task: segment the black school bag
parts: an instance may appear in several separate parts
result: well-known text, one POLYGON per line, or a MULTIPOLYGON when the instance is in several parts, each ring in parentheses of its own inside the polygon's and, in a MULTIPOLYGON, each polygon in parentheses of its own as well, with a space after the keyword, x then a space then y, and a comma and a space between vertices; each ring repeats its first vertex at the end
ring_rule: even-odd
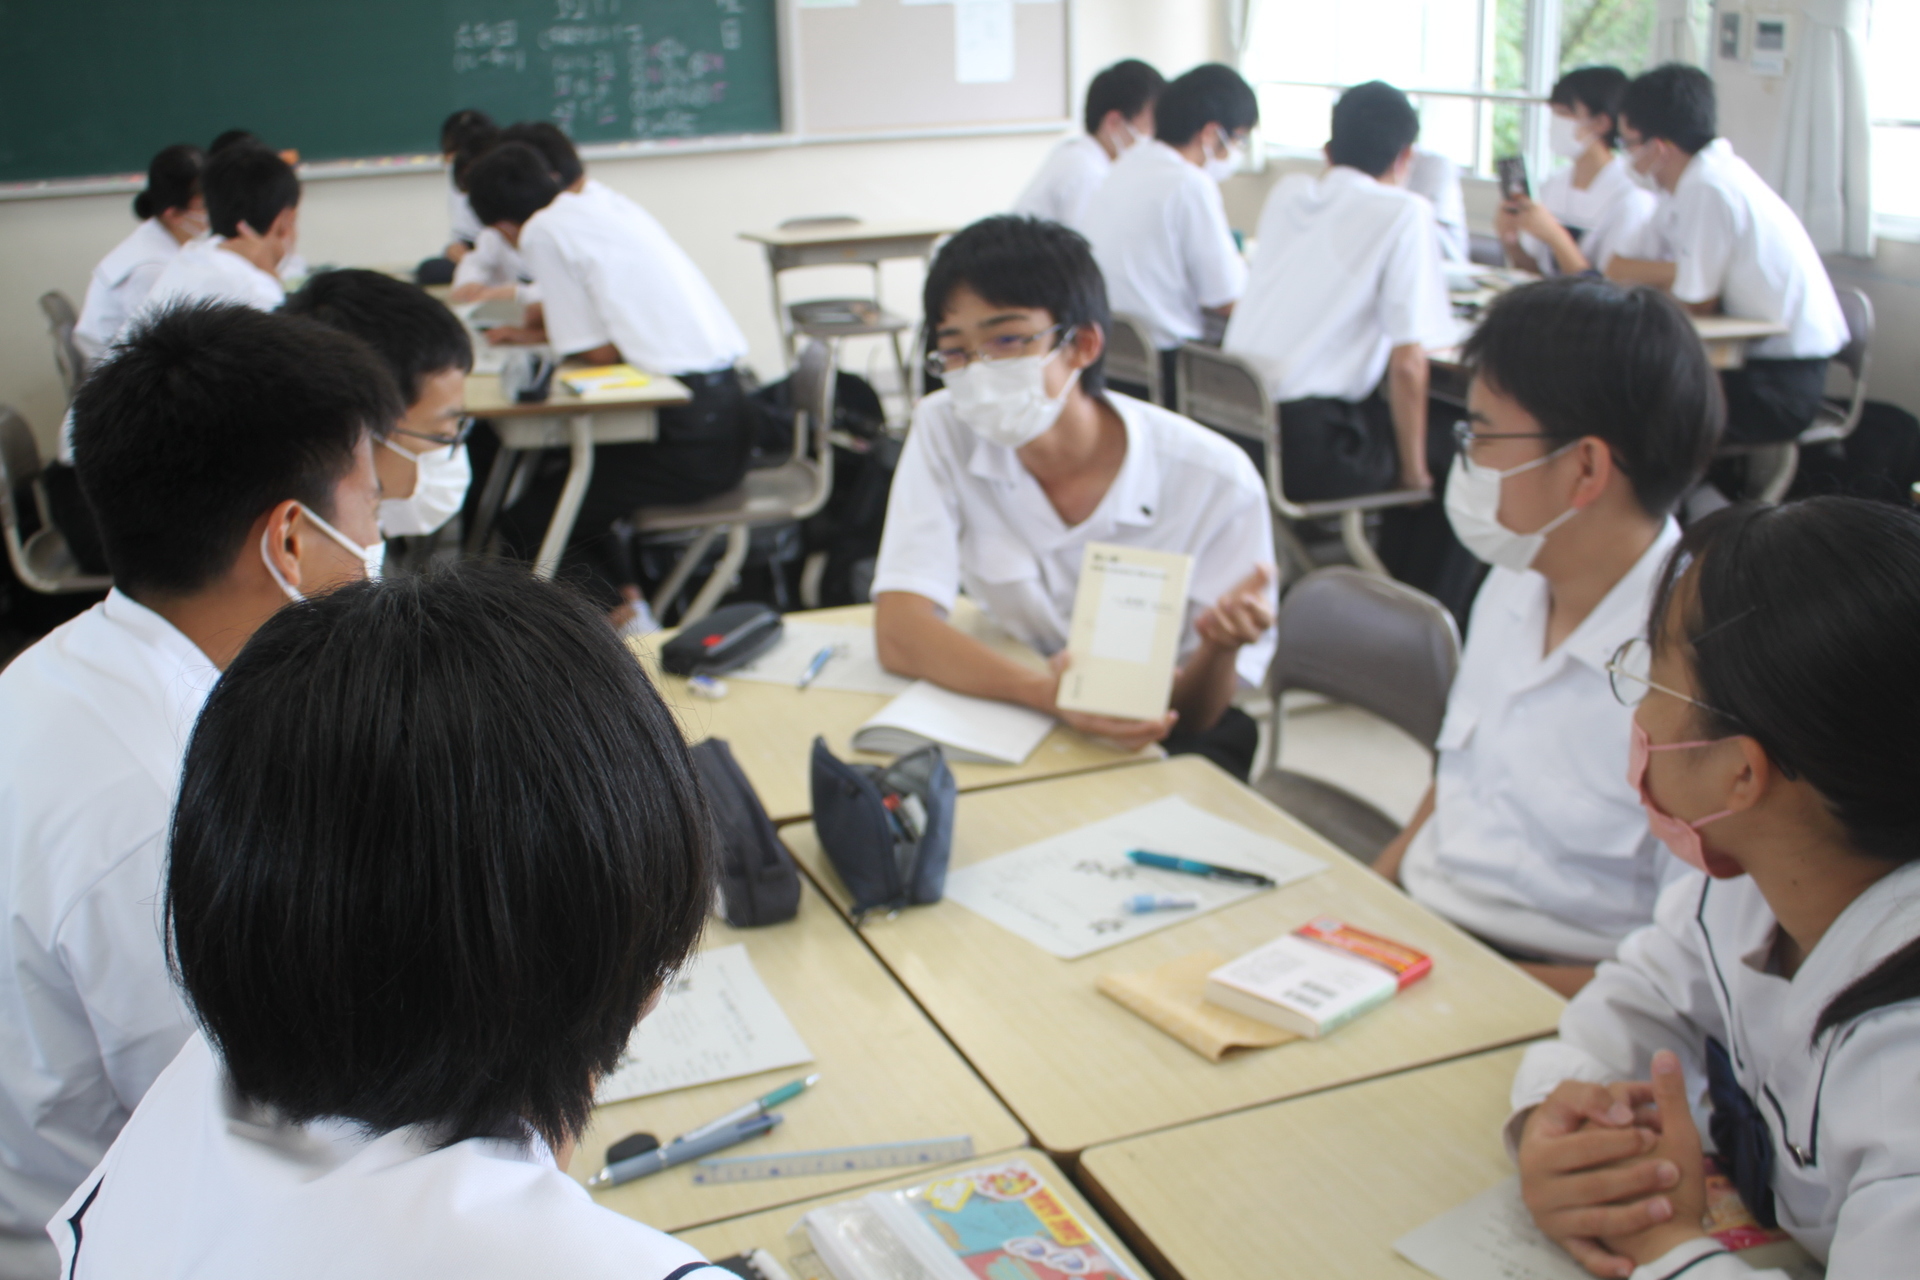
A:
POLYGON ((724 740, 710 737, 690 750, 707 797, 715 832, 714 851, 718 909, 730 926, 741 927, 768 925, 791 919, 797 914, 800 891, 798 868, 776 835, 773 824, 724 740))

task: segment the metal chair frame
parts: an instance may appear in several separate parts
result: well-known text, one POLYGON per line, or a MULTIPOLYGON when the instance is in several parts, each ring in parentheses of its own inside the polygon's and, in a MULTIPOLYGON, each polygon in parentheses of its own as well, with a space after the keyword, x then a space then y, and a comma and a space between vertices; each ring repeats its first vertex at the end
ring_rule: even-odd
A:
POLYGON ((111 577, 85 574, 78 567, 64 538, 54 524, 42 476, 44 470, 30 426, 12 407, 0 405, 0 540, 4 540, 8 561, 19 580, 32 590, 48 595, 103 591, 113 586, 111 577), (23 535, 16 494, 22 484, 30 487, 41 527, 31 535, 23 535))
POLYGON ((74 337, 78 316, 72 300, 60 290, 51 290, 40 297, 39 304, 48 321, 49 332, 54 344, 54 355, 68 403, 89 371, 89 362, 74 337))
POLYGON ((1150 403, 1165 404, 1160 355, 1151 342, 1150 331, 1144 321, 1126 313, 1114 312, 1111 316, 1110 332, 1106 336, 1104 374, 1109 382, 1116 380, 1146 387, 1150 403))

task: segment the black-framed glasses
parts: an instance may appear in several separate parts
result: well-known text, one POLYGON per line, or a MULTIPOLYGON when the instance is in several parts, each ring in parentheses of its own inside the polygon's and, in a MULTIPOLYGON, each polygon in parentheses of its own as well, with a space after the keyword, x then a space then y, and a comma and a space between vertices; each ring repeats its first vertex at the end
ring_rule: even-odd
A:
POLYGON ((440 447, 454 447, 465 443, 474 428, 476 419, 469 415, 456 420, 454 430, 449 433, 435 433, 416 431, 399 427, 393 429, 392 434, 429 442, 440 447))
POLYGON ((1034 345, 1057 333, 1061 334, 1060 346, 1068 341, 1073 331, 1068 325, 1056 324, 1031 334, 1002 334, 989 337, 981 342, 977 351, 957 346, 939 349, 925 357, 925 368, 931 376, 945 378, 977 361, 990 363, 1021 358, 1032 353, 1034 345))
POLYGON ((1512 439, 1553 439, 1552 434, 1541 432, 1523 432, 1507 433, 1479 432, 1474 430, 1466 419, 1454 423, 1452 431, 1457 448, 1462 452, 1469 452, 1477 441, 1512 439))

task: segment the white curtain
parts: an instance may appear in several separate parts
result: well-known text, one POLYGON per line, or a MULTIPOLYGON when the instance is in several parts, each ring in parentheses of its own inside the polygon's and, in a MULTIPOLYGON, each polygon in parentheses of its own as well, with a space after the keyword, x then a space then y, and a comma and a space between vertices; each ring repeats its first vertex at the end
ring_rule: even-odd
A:
POLYGON ((1253 27, 1255 0, 1224 0, 1224 6, 1228 38, 1233 56, 1233 66, 1244 71, 1244 61, 1253 27))
POLYGON ((1870 258, 1874 251, 1870 190, 1870 132, 1865 69, 1869 0, 1800 0, 1798 48, 1789 65, 1788 100, 1774 154, 1770 181, 1805 225, 1817 249, 1870 258))
POLYGON ((1694 29, 1692 0, 1657 0, 1653 46, 1653 66, 1673 61, 1697 65, 1701 62, 1694 29))

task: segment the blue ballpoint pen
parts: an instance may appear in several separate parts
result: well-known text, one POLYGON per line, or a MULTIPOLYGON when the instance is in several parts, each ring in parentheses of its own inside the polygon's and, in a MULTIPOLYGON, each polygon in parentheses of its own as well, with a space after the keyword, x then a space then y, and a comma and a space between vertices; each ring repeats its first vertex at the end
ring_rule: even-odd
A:
POLYGON ((710 1154, 767 1132, 780 1123, 782 1118, 777 1112, 755 1116, 724 1130, 713 1131, 695 1139, 676 1141, 640 1155, 609 1165, 587 1181, 588 1188, 616 1186, 710 1154))
POLYGON ((797 683, 797 689, 805 690, 821 672, 829 660, 834 656, 835 647, 830 645, 822 648, 815 654, 797 683))
POLYGON ((1132 850, 1126 856, 1137 864, 1199 876, 1243 883, 1265 888, 1275 887, 1276 881, 1258 873, 1220 866, 1188 858, 1140 850, 1132 850))

